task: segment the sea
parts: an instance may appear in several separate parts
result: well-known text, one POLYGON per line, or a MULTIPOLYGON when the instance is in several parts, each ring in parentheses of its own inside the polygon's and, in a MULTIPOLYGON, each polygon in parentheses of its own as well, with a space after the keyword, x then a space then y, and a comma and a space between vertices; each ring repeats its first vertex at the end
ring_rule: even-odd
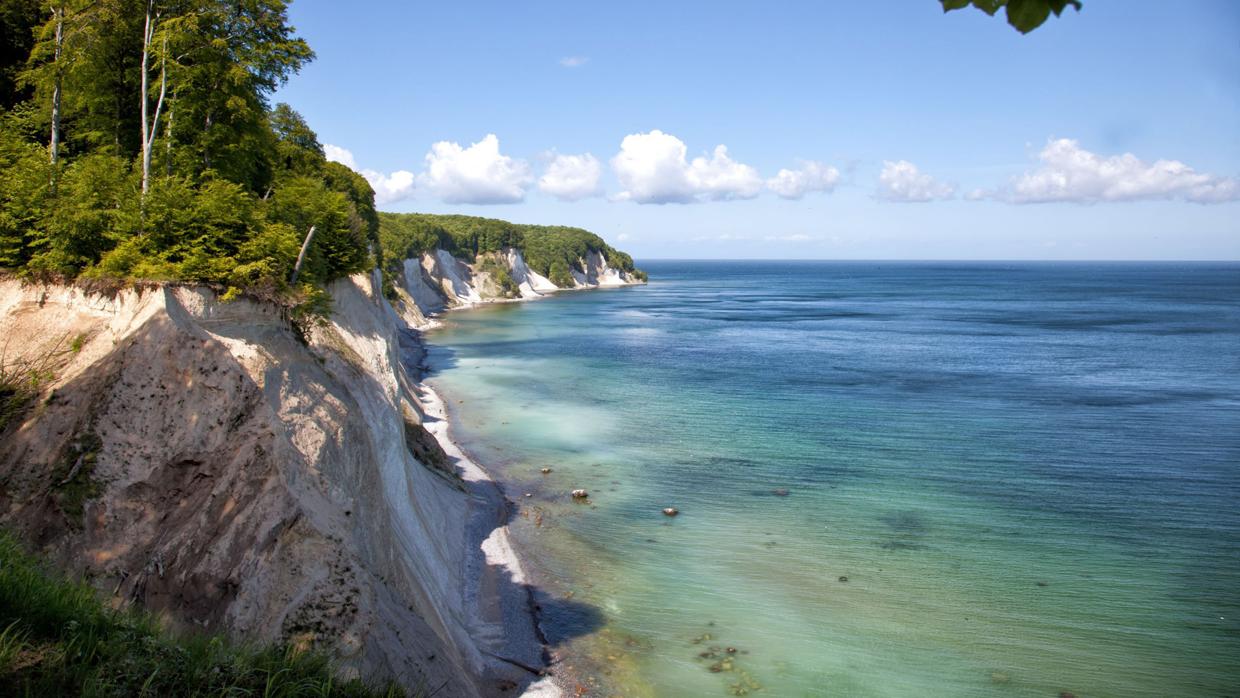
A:
POLYGON ((581 292, 449 313, 428 338, 431 385, 447 399, 456 441, 500 481, 515 507, 510 527, 527 568, 556 670, 574 694, 593 696, 1240 696, 1240 263, 1157 263, 646 261, 649 285, 581 292))

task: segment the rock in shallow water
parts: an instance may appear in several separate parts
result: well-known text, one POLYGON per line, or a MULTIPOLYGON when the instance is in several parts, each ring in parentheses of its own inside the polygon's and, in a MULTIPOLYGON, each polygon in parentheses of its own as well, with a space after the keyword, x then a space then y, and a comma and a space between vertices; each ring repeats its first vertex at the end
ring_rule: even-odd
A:
POLYGON ((570 493, 574 499, 586 499, 589 495, 586 489, 575 489, 570 493))
POLYGON ((672 517, 677 516, 679 513, 678 509, 674 507, 668 507, 663 509, 663 513, 667 516, 672 517))

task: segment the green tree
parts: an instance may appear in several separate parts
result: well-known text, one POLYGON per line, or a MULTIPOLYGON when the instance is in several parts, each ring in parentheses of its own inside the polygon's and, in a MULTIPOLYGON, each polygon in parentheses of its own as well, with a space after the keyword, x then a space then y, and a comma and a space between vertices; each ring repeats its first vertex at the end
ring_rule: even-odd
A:
POLYGON ((277 139, 274 154, 276 167, 289 172, 299 174, 311 174, 321 170, 325 161, 324 150, 317 137, 302 116, 285 103, 279 103, 271 112, 269 118, 271 129, 277 139))
POLYGON ((569 269, 569 265, 562 259, 557 259, 551 263, 549 271, 548 278, 555 285, 562 288, 572 288, 575 284, 569 269))
POLYGON ((23 70, 35 42, 35 31, 43 19, 42 0, 0 0, 0 110, 7 110, 30 97, 29 91, 19 88, 19 75, 23 70))
POLYGON ((25 265, 29 260, 33 250, 35 232, 45 211, 49 192, 50 169, 46 162, 45 154, 39 145, 23 137, 19 126, 23 113, 0 115, 0 267, 16 268, 25 265))
POLYGON ((198 0, 193 11, 170 23, 177 36, 171 41, 178 59, 177 78, 173 85, 178 105, 178 122, 187 121, 195 126, 182 130, 184 144, 197 156, 201 169, 209 169, 260 194, 271 184, 274 143, 267 108, 269 95, 314 55, 305 41, 295 35, 287 20, 287 4, 282 0, 237 0, 233 2, 198 0))
POLYGON ((77 158, 65 168, 59 180, 55 197, 48 201, 45 212, 31 245, 34 251, 30 263, 32 269, 73 277, 90 265, 98 262, 104 253, 135 232, 138 226, 137 206, 139 185, 128 160, 104 153, 94 153, 77 158))
POLYGON ((343 193, 330 190, 322 179, 302 176, 279 181, 269 202, 268 216, 271 221, 286 224, 304 236, 313 225, 316 232, 302 277, 325 282, 347 274, 365 270, 370 262, 366 225, 348 198, 343 193))

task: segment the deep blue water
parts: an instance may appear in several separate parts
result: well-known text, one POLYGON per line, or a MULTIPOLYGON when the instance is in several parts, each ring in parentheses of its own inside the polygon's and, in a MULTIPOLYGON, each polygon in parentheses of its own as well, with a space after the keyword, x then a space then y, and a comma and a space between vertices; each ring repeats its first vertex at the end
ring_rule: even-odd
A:
POLYGON ((1240 264, 773 262, 655 262, 640 264, 652 277, 647 287, 569 294, 535 302, 456 313, 431 339, 435 383, 454 401, 460 438, 517 493, 530 492, 517 528, 547 587, 598 608, 604 623, 586 629, 575 616, 549 620, 566 653, 617 691, 635 695, 724 695, 760 685, 767 695, 1038 695, 1235 695, 1240 685, 1240 264), (692 641, 707 628, 746 651, 714 673, 692 641), (562 495, 570 485, 592 488, 594 508, 572 507, 562 495), (658 514, 670 503, 683 511, 674 521, 658 514), (553 477, 536 473, 546 463, 556 466, 553 477))

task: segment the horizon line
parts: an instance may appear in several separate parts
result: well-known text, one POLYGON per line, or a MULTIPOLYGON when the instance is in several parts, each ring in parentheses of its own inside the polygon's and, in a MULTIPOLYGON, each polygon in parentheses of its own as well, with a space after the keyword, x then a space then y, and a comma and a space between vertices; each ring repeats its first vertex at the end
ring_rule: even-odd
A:
POLYGON ((1113 263, 1117 264, 1130 263, 1211 264, 1240 264, 1240 258, 1228 259, 1191 259, 1135 258, 1131 259, 1093 258, 1052 259, 1040 258, 872 258, 823 258, 701 257, 633 257, 634 262, 642 261, 659 262, 784 262, 888 262, 915 263, 945 262, 956 263, 1113 263))

